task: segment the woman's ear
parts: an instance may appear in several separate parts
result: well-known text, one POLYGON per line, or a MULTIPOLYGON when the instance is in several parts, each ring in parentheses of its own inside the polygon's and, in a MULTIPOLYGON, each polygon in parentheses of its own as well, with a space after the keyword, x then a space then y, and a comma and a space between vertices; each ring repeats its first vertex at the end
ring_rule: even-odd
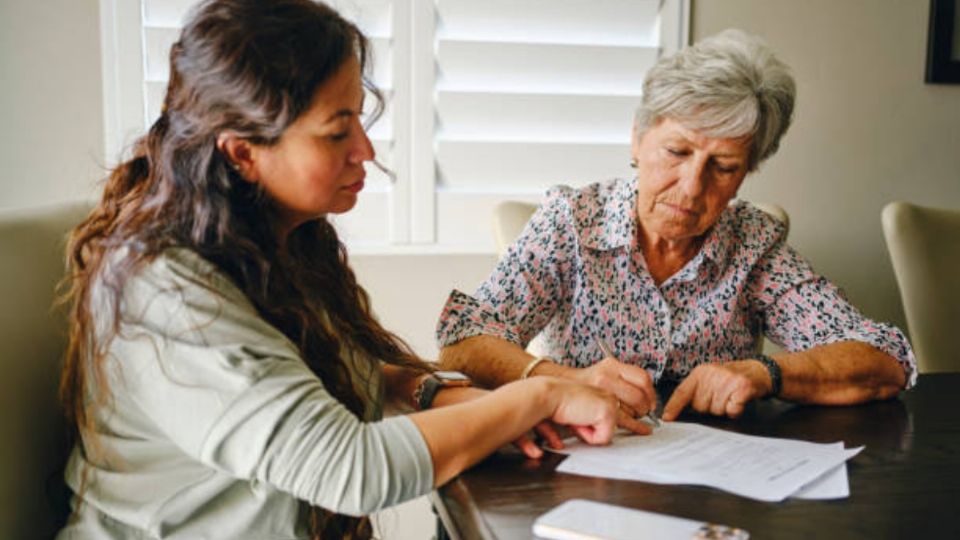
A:
POLYGON ((637 131, 638 127, 636 123, 634 123, 631 130, 631 135, 630 166, 635 169, 637 168, 638 156, 639 152, 640 138, 637 131))
POLYGON ((217 148, 225 158, 229 166, 233 168, 243 179, 254 184, 259 180, 256 169, 252 144, 247 140, 239 137, 231 132, 226 131, 220 133, 217 138, 216 144, 217 148))

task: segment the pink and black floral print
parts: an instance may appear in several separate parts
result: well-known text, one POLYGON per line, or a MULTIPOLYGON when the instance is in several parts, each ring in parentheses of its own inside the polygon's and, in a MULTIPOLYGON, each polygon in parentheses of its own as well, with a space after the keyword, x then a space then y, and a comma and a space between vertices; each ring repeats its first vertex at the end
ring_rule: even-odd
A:
POLYGON ((907 376, 907 388, 916 383, 916 361, 906 337, 894 326, 869 320, 848 302, 839 288, 813 270, 808 262, 784 242, 784 225, 746 202, 736 201, 726 209, 709 233, 698 255, 658 287, 648 271, 637 241, 635 217, 636 179, 594 183, 578 190, 563 185, 549 190, 546 199, 492 273, 473 296, 454 290, 445 304, 436 332, 440 347, 477 335, 494 335, 523 346, 543 331, 549 357, 568 366, 587 367, 603 358, 597 340, 607 340, 621 361, 645 367, 655 379, 682 380, 697 364, 750 358, 763 334, 789 351, 805 350, 815 346, 848 340, 863 341, 898 359, 907 376))

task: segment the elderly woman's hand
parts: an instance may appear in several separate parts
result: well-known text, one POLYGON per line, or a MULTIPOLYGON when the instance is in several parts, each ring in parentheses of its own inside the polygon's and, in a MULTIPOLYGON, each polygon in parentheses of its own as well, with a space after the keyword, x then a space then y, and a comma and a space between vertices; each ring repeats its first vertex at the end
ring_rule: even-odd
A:
POLYGON ((762 364, 754 359, 713 364, 702 364, 693 369, 677 388, 665 406, 662 418, 668 421, 674 420, 689 404, 696 412, 736 418, 742 414, 746 403, 769 393, 772 385, 768 372, 762 364))
MULTIPOLYGON (((652 379, 648 372, 643 368, 623 363, 612 357, 608 357, 588 368, 578 369, 571 373, 571 377, 579 381, 605 390, 614 394, 620 402, 623 413, 621 419, 638 417, 656 409, 657 398, 652 379)), ((621 420, 620 427, 626 427, 621 420)))

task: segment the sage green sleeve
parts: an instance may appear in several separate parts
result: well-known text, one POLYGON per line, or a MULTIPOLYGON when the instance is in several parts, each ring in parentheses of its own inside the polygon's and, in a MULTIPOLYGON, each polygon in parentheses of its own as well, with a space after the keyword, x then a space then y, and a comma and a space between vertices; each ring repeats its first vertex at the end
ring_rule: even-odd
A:
POLYGON ((433 465, 423 436, 408 417, 398 416, 374 422, 361 421, 327 391, 321 381, 306 366, 295 347, 282 333, 267 323, 229 280, 193 253, 180 251, 160 257, 128 284, 123 300, 121 333, 109 350, 116 360, 113 387, 183 452, 210 467, 244 480, 265 482, 300 499, 338 513, 364 515, 430 492, 433 486, 433 465))

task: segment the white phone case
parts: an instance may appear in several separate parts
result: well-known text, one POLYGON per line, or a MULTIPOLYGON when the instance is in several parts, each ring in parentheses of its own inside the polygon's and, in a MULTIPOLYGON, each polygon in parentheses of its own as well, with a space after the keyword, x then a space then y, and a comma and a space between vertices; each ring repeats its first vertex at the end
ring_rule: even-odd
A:
POLYGON ((538 538, 550 540, 631 540, 639 538, 653 538, 665 540, 691 540, 695 539, 728 540, 747 540, 750 536, 745 530, 651 512, 580 499, 572 499, 556 507, 539 517, 534 523, 533 532, 538 538))

